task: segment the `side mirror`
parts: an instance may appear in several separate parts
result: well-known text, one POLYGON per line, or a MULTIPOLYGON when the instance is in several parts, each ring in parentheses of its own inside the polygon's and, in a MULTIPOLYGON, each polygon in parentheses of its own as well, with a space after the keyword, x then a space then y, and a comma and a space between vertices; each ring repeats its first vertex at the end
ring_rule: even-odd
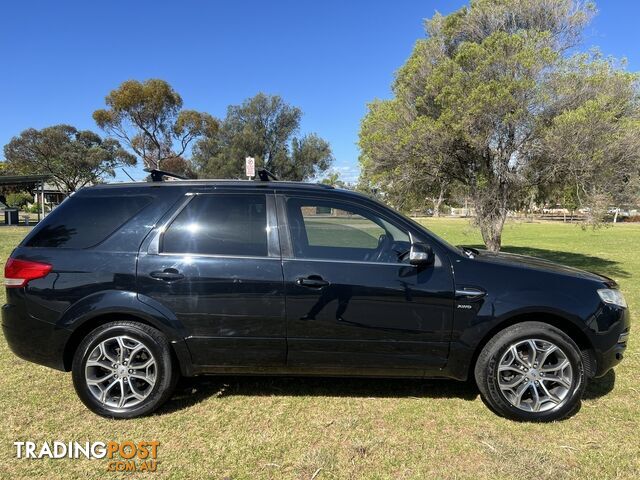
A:
POLYGON ((421 243, 413 243, 411 247, 409 255, 409 263, 412 265, 428 265, 433 263, 434 259, 434 254, 431 246, 421 243))

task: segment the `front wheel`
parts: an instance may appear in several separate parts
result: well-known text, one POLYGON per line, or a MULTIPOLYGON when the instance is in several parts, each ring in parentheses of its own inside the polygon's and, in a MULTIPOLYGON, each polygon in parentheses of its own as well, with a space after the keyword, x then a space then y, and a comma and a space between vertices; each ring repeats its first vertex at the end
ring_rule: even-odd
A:
POLYGON ((478 358, 475 368, 475 376, 478 387, 486 403, 498 414, 511 419, 525 421, 550 421, 562 419, 574 412, 579 406, 581 397, 586 385, 583 363, 579 348, 572 339, 560 330, 548 324, 539 322, 523 322, 506 328, 498 333, 485 345, 478 358))
POLYGON ((90 332, 77 349, 73 359, 72 374, 75 389, 79 397, 88 408, 99 415, 114 418, 131 418, 151 413, 166 401, 171 395, 178 378, 178 372, 172 357, 169 343, 161 332, 147 325, 129 321, 114 321, 101 326, 90 332))

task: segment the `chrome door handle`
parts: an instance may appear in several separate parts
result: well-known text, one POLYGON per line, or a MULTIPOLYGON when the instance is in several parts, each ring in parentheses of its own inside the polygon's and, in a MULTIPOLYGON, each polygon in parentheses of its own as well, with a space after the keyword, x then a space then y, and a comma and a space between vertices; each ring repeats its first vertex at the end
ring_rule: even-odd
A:
POLYGON ((315 275, 312 275, 308 277, 301 277, 296 280, 296 284, 302 286, 310 288, 322 288, 326 286, 330 285, 330 282, 326 281, 319 276, 315 275))
POLYGON ((167 282, 180 280, 184 278, 184 275, 180 273, 175 269, 168 268, 162 271, 155 271, 150 273, 150 277, 157 279, 167 281, 167 282))
POLYGON ((478 288, 470 287, 463 287, 455 290, 455 298, 465 298, 471 300, 480 298, 486 295, 486 291, 478 288))

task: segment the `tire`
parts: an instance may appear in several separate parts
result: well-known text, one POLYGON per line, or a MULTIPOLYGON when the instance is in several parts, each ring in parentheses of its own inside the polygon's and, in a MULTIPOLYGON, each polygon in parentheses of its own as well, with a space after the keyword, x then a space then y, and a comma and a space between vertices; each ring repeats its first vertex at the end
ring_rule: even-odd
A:
POLYGON ((475 367, 475 379, 483 399, 494 412, 504 417, 519 421, 546 422, 564 419, 579 409, 582 395, 586 386, 586 379, 580 349, 571 338, 562 331, 548 324, 540 322, 523 322, 506 328, 495 335, 484 347, 478 357, 475 367))
POLYGON ((131 321, 114 321, 103 325, 90 332, 79 345, 74 355, 72 366, 72 376, 75 389, 80 399, 90 410, 99 415, 111 418, 132 418, 149 414, 157 409, 170 398, 179 377, 179 370, 175 363, 169 343, 161 332, 147 325, 131 321))

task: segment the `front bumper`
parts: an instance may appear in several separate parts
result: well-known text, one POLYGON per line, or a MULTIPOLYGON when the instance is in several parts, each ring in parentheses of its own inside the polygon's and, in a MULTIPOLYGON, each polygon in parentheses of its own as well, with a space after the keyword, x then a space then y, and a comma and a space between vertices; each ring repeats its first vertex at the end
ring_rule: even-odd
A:
POLYGON ((69 330, 62 329, 52 324, 34 318, 18 305, 7 304, 2 306, 2 328, 4 336, 11 350, 19 357, 25 360, 60 370, 65 370, 64 361, 64 349, 70 334, 69 330))
POLYGON ((607 332, 596 333, 594 342, 595 350, 595 358, 596 362, 595 377, 600 377, 604 375, 623 360, 630 332, 630 313, 628 308, 618 310, 618 321, 613 324, 607 332))

